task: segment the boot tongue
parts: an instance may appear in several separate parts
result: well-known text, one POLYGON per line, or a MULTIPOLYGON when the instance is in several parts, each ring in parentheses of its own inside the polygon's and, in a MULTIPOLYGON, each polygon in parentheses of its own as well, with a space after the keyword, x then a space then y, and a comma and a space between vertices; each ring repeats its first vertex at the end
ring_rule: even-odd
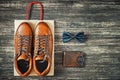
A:
POLYGON ((36 56, 36 60, 43 60, 44 56, 38 55, 40 56, 36 56))
POLYGON ((36 56, 35 60, 36 64, 36 67, 39 72, 42 73, 45 71, 48 66, 48 62, 49 64, 48 60, 43 61, 45 60, 44 59, 45 55, 41 55, 43 54, 36 56))
POLYGON ((19 55, 18 60, 24 59, 25 60, 29 57, 25 54, 27 53, 22 52, 20 56, 19 55))
POLYGON ((44 56, 45 56, 44 53, 40 53, 42 54, 36 56, 35 60, 43 60, 44 56))
POLYGON ((17 63, 19 71, 23 74, 27 72, 30 66, 29 67, 30 63, 29 65, 30 62, 26 59, 28 59, 28 56, 26 55, 27 54, 22 52, 21 54, 17 59, 17 63))

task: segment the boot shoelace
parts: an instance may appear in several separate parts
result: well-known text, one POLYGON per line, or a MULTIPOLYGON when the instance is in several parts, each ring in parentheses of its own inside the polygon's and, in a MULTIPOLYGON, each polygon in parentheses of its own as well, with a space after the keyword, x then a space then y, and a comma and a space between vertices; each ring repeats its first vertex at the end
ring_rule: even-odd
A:
POLYGON ((43 61, 41 61, 41 63, 45 61, 48 56, 49 58, 49 53, 48 55, 49 52, 48 45, 49 47, 48 42, 49 44, 48 40, 49 42, 48 38, 50 37, 46 36, 42 35, 44 36, 38 36, 34 37, 37 39, 35 39, 36 41, 35 46, 36 44, 35 52, 35 56, 40 55, 42 53, 44 53, 45 57, 44 55, 43 61))
POLYGON ((30 42, 30 38, 31 36, 26 35, 24 36, 18 35, 18 52, 17 57, 19 57, 20 56, 22 52, 27 53, 28 53, 27 56, 28 54, 28 59, 25 60, 29 60, 29 59, 31 55, 31 53, 29 53, 29 49, 31 45, 30 42))

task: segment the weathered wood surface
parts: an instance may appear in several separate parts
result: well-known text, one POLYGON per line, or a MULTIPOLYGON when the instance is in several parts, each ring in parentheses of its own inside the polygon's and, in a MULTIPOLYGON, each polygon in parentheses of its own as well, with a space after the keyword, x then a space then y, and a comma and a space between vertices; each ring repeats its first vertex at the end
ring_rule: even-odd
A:
MULTIPOLYGON (((56 80, 77 79, 86 80, 90 79, 91 80, 102 79, 119 80, 120 78, 120 1, 118 0, 43 0, 33 0, 36 1, 40 1, 43 3, 44 9, 44 19, 49 20, 55 20, 55 76, 53 77, 46 77, 43 79, 52 80, 56 80), (87 54, 86 59, 86 66, 83 68, 66 68, 62 66, 63 52, 61 51, 82 51, 86 53, 87 54), (64 44, 62 41, 61 36, 63 31, 75 32, 84 31, 88 36, 88 40, 84 43, 79 43, 75 41, 72 41, 68 43, 64 44)), ((24 78, 20 77, 14 77, 13 74, 13 54, 14 50, 13 46, 14 26, 14 20, 19 19, 25 19, 25 14, 26 6, 28 2, 33 1, 31 0, 0 0, 0 80, 22 80, 20 79, 27 80, 35 80, 42 79, 44 78, 36 77, 28 77, 24 78)), ((32 15, 32 19, 40 19, 38 18, 39 8, 36 6, 34 6, 34 10, 32 15)))

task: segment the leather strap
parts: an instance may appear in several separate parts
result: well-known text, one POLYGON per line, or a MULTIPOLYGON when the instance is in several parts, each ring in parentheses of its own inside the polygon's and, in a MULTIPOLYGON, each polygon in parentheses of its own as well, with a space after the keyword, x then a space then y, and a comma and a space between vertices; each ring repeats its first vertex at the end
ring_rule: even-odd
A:
POLYGON ((39 4, 40 10, 39 16, 40 15, 39 17, 41 21, 43 18, 43 8, 42 3, 38 2, 31 2, 29 3, 28 3, 26 11, 26 20, 29 20, 30 16, 30 14, 29 14, 31 10, 31 7, 35 4, 39 4))

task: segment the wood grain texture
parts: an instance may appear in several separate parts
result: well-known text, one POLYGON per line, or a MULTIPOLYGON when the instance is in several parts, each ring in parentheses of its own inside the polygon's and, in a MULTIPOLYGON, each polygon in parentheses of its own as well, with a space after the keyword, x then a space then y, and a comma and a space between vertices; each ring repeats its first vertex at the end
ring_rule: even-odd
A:
MULTIPOLYGON (((44 19, 47 20, 55 20, 55 76, 53 77, 46 77, 42 78, 38 77, 24 77, 26 78, 18 77, 14 77, 13 74, 13 57, 14 49, 13 45, 14 29, 14 20, 18 20, 25 19, 25 12, 27 3, 33 0, 0 0, 0 80, 38 80, 42 79, 49 80, 69 80, 73 79, 77 80, 89 80, 87 79, 94 80, 100 79, 119 80, 120 78, 120 16, 120 1, 118 0, 34 0, 35 1, 39 1, 43 3, 44 9, 44 19), (86 59, 86 66, 83 68, 67 68, 63 67, 63 61, 62 63, 63 57, 63 51, 72 51, 82 51, 87 54, 86 59), (84 31, 87 36, 88 36, 88 40, 84 43, 79 43, 75 41, 74 40, 68 43, 63 43, 61 38, 62 36, 62 32, 64 31, 73 32, 77 32, 84 31)), ((32 19, 39 19, 39 10, 38 6, 34 6, 33 14, 32 15, 32 19)))

